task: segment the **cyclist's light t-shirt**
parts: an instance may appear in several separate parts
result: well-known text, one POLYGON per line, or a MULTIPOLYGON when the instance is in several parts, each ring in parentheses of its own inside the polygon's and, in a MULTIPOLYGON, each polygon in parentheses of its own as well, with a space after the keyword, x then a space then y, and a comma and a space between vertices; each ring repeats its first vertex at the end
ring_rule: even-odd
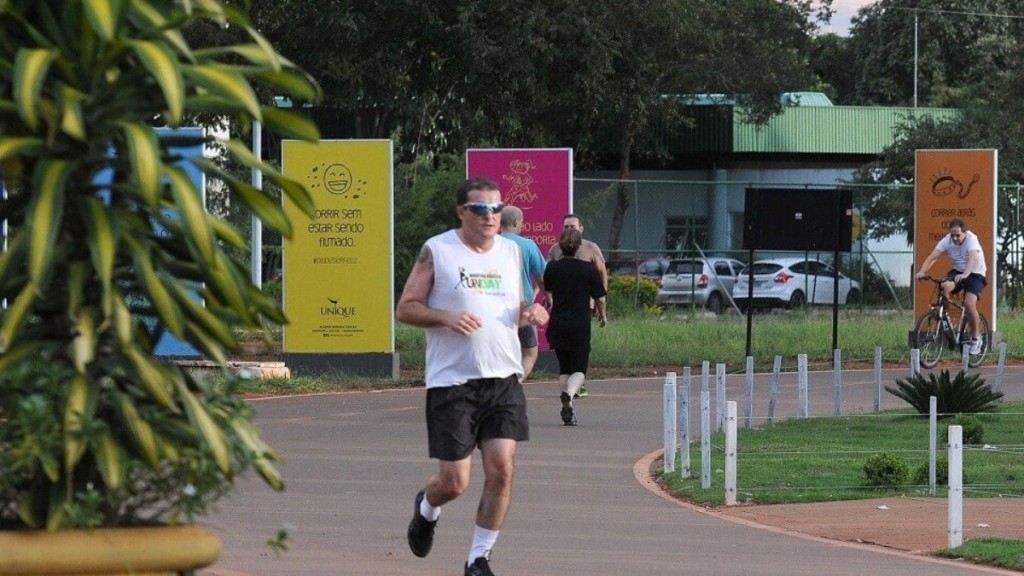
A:
POLYGON ((965 232, 966 237, 964 241, 961 245, 955 245, 949 233, 936 245, 940 249, 952 260, 954 269, 963 272, 966 268, 970 251, 975 250, 979 250, 978 260, 975 268, 972 273, 980 274, 982 276, 986 275, 987 269, 984 252, 976 234, 970 231, 965 232))

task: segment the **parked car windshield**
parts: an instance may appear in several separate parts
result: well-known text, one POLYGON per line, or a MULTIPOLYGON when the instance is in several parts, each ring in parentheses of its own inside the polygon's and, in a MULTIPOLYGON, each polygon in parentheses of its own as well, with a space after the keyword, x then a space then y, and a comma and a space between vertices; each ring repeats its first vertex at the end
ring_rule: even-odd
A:
POLYGON ((750 268, 753 268, 753 275, 759 275, 772 274, 777 272, 782 269, 782 266, 776 263, 770 262, 756 262, 750 266, 744 268, 740 273, 740 278, 750 274, 750 268))
POLYGON ((703 272, 703 263, 698 261, 676 261, 671 263, 666 271, 666 275, 681 274, 699 274, 703 272))

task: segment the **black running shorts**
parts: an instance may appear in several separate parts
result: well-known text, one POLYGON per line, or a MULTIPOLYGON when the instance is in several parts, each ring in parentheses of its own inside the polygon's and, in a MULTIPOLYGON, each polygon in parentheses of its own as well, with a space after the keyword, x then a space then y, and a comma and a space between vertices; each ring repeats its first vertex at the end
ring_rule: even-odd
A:
POLYGON ((461 385, 428 389, 426 396, 426 416, 428 433, 429 457, 445 461, 458 461, 470 456, 475 448, 485 439, 504 438, 520 441, 528 441, 529 433, 525 394, 516 374, 505 378, 491 378, 470 380, 461 385))

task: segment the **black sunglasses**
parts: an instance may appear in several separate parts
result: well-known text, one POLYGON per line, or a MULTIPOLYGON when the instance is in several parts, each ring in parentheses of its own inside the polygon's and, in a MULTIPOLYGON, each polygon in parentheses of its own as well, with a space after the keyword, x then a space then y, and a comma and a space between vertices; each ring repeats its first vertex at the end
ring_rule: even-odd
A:
POLYGON ((500 214, 505 204, 500 202, 490 203, 470 202, 462 205, 462 207, 466 208, 472 213, 478 216, 485 216, 489 214, 500 214))

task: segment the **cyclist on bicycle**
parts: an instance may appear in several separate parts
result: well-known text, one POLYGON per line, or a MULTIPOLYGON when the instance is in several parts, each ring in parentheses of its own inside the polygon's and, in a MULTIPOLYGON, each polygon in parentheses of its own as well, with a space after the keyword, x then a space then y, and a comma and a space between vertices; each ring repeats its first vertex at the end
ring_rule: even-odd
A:
POLYGON ((987 284, 985 277, 987 270, 983 250, 976 234, 968 231, 966 223, 962 219, 956 218, 949 221, 949 233, 940 240, 933 251, 924 261, 916 275, 919 280, 926 279, 928 270, 942 254, 946 254, 953 263, 953 269, 949 271, 941 285, 945 298, 949 300, 954 291, 965 290, 964 306, 972 336, 969 354, 979 354, 982 349, 982 339, 980 335, 980 324, 977 303, 982 291, 987 284))

